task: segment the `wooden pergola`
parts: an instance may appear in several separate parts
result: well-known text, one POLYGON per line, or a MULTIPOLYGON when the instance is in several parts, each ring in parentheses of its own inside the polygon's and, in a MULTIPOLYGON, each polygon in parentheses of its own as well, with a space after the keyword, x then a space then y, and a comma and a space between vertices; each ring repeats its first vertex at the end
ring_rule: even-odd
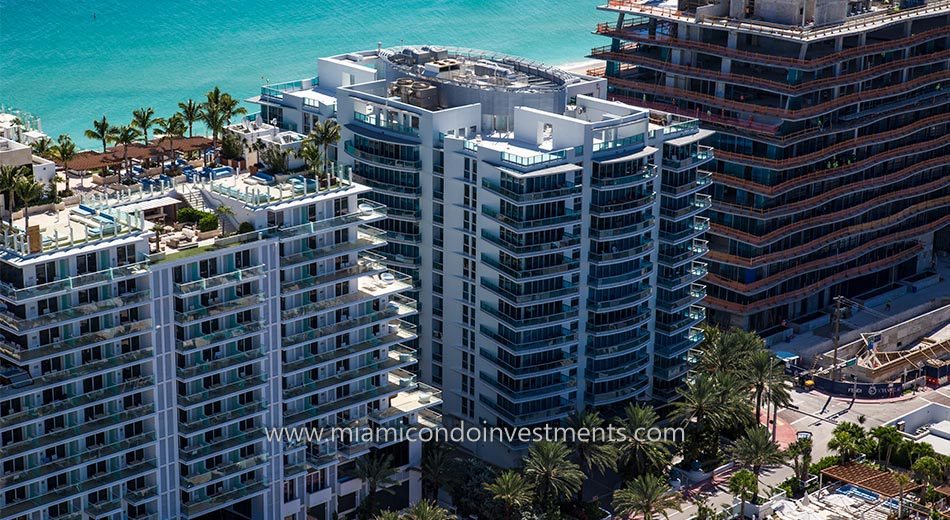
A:
MULTIPOLYGON (((831 467, 821 471, 822 475, 875 493, 882 497, 891 498, 899 496, 901 491, 894 472, 884 471, 860 463, 850 463, 831 467)), ((913 482, 903 489, 904 494, 911 492, 922 486, 913 482)))
MULTIPOLYGON (((194 137, 175 139, 173 143, 169 143, 168 140, 154 141, 148 145, 140 143, 129 144, 126 156, 130 159, 144 159, 168 155, 171 151, 171 145, 174 144, 174 151, 185 153, 203 150, 211 146, 211 138, 199 136, 194 137)), ((126 152, 123 146, 115 146, 105 152, 86 151, 78 154, 68 163, 71 170, 85 171, 110 167, 120 164, 125 156, 126 152)), ((60 160, 54 160, 59 167, 64 165, 60 160)))

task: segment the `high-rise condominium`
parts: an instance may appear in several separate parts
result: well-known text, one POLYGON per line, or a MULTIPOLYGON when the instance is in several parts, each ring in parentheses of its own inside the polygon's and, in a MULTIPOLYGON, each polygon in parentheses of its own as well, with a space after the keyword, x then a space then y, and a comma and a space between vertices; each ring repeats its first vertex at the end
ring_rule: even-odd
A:
MULTIPOLYGON (((263 120, 305 134, 326 117, 335 117, 343 127, 338 160, 352 167, 354 180, 373 189, 365 196, 388 207, 387 216, 378 226, 387 232, 383 263, 414 278, 419 302, 419 367, 423 379, 443 389, 445 424, 523 427, 557 423, 583 407, 613 410, 631 400, 669 400, 688 369, 688 353, 701 339, 703 287, 706 220, 710 174, 702 169, 714 159, 711 148, 697 144, 712 132, 699 129, 697 120, 604 100, 607 81, 573 74, 523 59, 483 51, 409 46, 333 56, 318 61, 319 78, 266 86, 257 98, 263 120)), ((510 464, 527 446, 515 443, 470 444, 481 457, 510 464)))
POLYGON ((711 218, 707 306, 714 321, 764 331, 792 320, 810 321, 839 294, 851 297, 883 290, 932 266, 934 232, 950 223, 950 143, 947 132, 950 70, 950 2, 943 0, 663 0, 659 1, 609 0, 601 9, 617 18, 597 26, 597 32, 612 39, 610 45, 592 50, 592 57, 605 60, 610 98, 699 118, 703 127, 717 131, 704 141, 716 148, 711 218))

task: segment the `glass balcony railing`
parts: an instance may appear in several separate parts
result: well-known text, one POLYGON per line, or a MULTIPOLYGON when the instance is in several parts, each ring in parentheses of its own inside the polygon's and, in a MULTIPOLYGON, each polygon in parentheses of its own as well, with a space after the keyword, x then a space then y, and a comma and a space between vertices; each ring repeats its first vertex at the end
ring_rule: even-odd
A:
POLYGON ((195 474, 183 475, 181 479, 186 489, 191 489, 198 486, 207 485, 207 483, 221 480, 263 465, 269 460, 268 454, 262 454, 227 464, 219 465, 202 473, 195 474))
POLYGON ((566 417, 571 413, 576 410, 575 404, 566 402, 541 410, 524 411, 510 410, 493 401, 485 395, 480 395, 480 402, 488 407, 491 411, 505 419, 507 423, 517 426, 531 425, 566 417))
POLYGON ((108 341, 118 341, 127 337, 149 331, 152 327, 152 320, 141 320, 115 327, 111 327, 72 338, 63 339, 52 343, 31 348, 24 348, 8 341, 0 340, 0 351, 9 356, 25 362, 63 353, 76 348, 90 348, 108 341))
POLYGON ((681 170, 696 166, 714 158, 713 147, 699 145, 696 152, 684 158, 663 158, 663 166, 666 168, 681 170))
POLYGON ((532 244, 524 245, 513 242, 496 234, 487 231, 483 229, 481 234, 483 238, 501 248, 516 255, 522 255, 552 251, 560 249, 576 247, 580 245, 580 236, 567 233, 563 233, 561 240, 532 244))
POLYGON ((650 298, 653 294, 653 290, 650 286, 645 288, 637 288, 633 291, 621 297, 611 298, 603 300, 594 300, 588 299, 587 304, 589 309, 594 311, 601 312, 619 307, 624 307, 644 301, 650 298))
POLYGON ((638 210, 644 210, 650 208, 656 200, 656 193, 651 193, 645 196, 626 200, 618 200, 603 204, 590 204, 591 213, 599 215, 608 215, 618 213, 626 213, 638 210))
POLYGON ((238 339, 239 338, 262 332, 264 328, 264 322, 260 321, 254 321, 243 323, 236 323, 225 329, 208 334, 185 340, 180 340, 177 342, 178 350, 186 351, 198 348, 206 348, 214 344, 238 339))
POLYGON ((668 335, 678 333, 687 327, 691 327, 704 320, 706 316, 705 308, 695 305, 691 305, 688 310, 678 317, 674 317, 673 321, 657 321, 656 326, 657 333, 668 335))
POLYGON ((563 226, 580 221, 581 213, 565 208, 562 215, 543 218, 531 219, 510 216, 501 213, 497 210, 482 206, 482 213, 487 216, 514 230, 530 230, 544 227, 559 226, 563 226))
POLYGON ((212 454, 227 451, 242 445, 246 445, 265 440, 266 438, 263 428, 254 428, 246 432, 219 437, 213 440, 209 441, 203 438, 203 434, 189 439, 188 448, 183 448, 179 450, 179 455, 185 463, 189 463, 201 460, 212 454))
POLYGON ((594 154, 613 150, 617 150, 643 144, 645 135, 641 134, 634 135, 612 140, 595 142, 593 143, 592 150, 594 154))
POLYGON ((624 338, 622 342, 607 346, 587 346, 586 353, 589 358, 596 358, 613 357, 623 354, 627 354, 646 347, 650 342, 652 336, 648 333, 642 333, 637 335, 624 338))
POLYGON ((203 430, 216 427, 226 423, 260 414, 267 410, 267 401, 259 401, 228 410, 213 414, 206 415, 202 413, 202 416, 189 419, 185 421, 179 421, 179 431, 185 435, 190 435, 203 430))
POLYGON ((483 179, 482 184, 488 191, 515 203, 530 203, 562 198, 581 194, 582 187, 580 184, 566 183, 540 191, 524 193, 519 193, 505 187, 494 181, 487 179, 483 179))
POLYGON ((411 277, 397 273, 390 273, 393 277, 385 282, 377 280, 375 284, 365 279, 360 280, 359 289, 354 292, 316 302, 301 304, 291 304, 291 308, 281 311, 282 320, 292 320, 337 308, 348 307, 403 291, 413 289, 411 277))
POLYGON ((374 311, 362 316, 284 337, 281 344, 286 347, 306 342, 312 342, 314 338, 333 335, 345 331, 367 326, 377 322, 389 320, 393 318, 403 318, 417 313, 417 305, 414 300, 400 296, 393 296, 384 310, 374 311))
POLYGON ((12 424, 23 421, 28 421, 51 416, 66 410, 80 407, 106 399, 120 396, 132 392, 146 389, 154 384, 152 376, 145 376, 129 380, 119 384, 88 392, 84 392, 75 396, 59 398, 47 404, 0 417, 0 426, 12 424))
POLYGON ((644 377, 641 381, 636 384, 632 384, 616 390, 603 392, 592 392, 588 393, 588 398, 590 402, 596 406, 600 406, 609 404, 624 400, 629 400, 645 392, 650 381, 644 377))
MULTIPOLYGON (((649 321, 653 314, 647 309, 641 309, 639 313, 616 319, 604 322, 599 322, 588 321, 586 326, 589 333, 598 334, 615 334, 628 331, 641 326, 649 321)), ((594 315, 598 320, 603 319, 598 317, 600 315, 594 315)))
POLYGON ((535 376, 541 373, 571 369, 577 366, 577 359, 570 355, 560 359, 534 364, 525 364, 521 366, 515 366, 484 349, 480 349, 480 355, 498 368, 503 372, 517 378, 535 376))
POLYGON ((245 282, 259 279, 264 276, 265 270, 263 263, 262 265, 241 269, 207 278, 184 283, 175 283, 175 292, 178 294, 187 294, 200 292, 217 288, 231 284, 245 282))
POLYGON ((639 267, 628 272, 622 274, 607 276, 602 276, 594 274, 589 275, 588 280, 589 285, 594 288, 605 288, 606 286, 617 285, 625 283, 630 283, 649 276, 652 272, 654 265, 649 262, 641 262, 639 267))
POLYGON ((634 257, 646 254, 650 252, 654 245, 653 240, 643 240, 641 244, 622 249, 616 247, 612 247, 610 252, 597 252, 593 251, 589 252, 589 260, 594 263, 615 261, 634 257))
POLYGON ((386 244, 385 235, 384 231, 367 228, 358 230, 356 241, 332 245, 288 255, 281 258, 281 267, 285 268, 320 259, 380 247, 386 244))
POLYGON ((503 336, 483 325, 479 328, 481 333, 507 349, 516 352, 524 352, 540 350, 552 348, 562 348, 578 342, 578 338, 577 333, 565 328, 561 329, 562 335, 555 337, 539 340, 525 340, 521 341, 503 336))
POLYGON ((66 381, 110 369, 117 369, 125 365, 148 358, 152 355, 152 348, 148 347, 130 352, 112 355, 104 359, 89 361, 70 368, 66 368, 32 378, 31 387, 38 389, 48 385, 61 384, 66 381))
POLYGON ((344 150, 351 156, 356 159, 374 164, 405 169, 417 170, 422 167, 422 160, 414 160, 400 159, 388 157, 357 148, 352 141, 349 140, 344 143, 344 150))
POLYGON ((656 165, 649 164, 634 172, 618 177, 595 177, 591 179, 591 187, 598 190, 617 189, 624 188, 648 182, 656 178, 658 169, 656 165))
POLYGON ((230 490, 210 496, 204 496, 198 497, 192 496, 190 500, 182 504, 182 510, 187 518, 193 518, 236 501, 249 498, 259 493, 265 492, 268 488, 268 484, 266 480, 257 481, 253 480, 240 483, 234 482, 230 482, 230 490))
POLYGON ((281 240, 310 235, 356 224, 366 224, 384 219, 387 215, 387 209, 385 205, 370 200, 360 199, 357 206, 358 210, 351 213, 313 222, 309 222, 294 226, 279 229, 277 233, 281 240))
POLYGON ((105 269, 101 271, 76 276, 44 284, 23 288, 17 288, 5 283, 0 283, 0 297, 16 302, 39 297, 47 296, 57 293, 75 290, 85 286, 99 283, 112 282, 131 277, 145 274, 149 272, 147 262, 140 262, 132 264, 105 269))
POLYGON ((567 150, 558 150, 560 151, 544 152, 526 156, 503 151, 499 153, 499 158, 501 162, 522 168, 532 168, 544 165, 549 165, 558 162, 566 160, 567 156, 567 150))
POLYGON ((244 392, 264 385, 266 382, 263 376, 252 376, 232 382, 224 384, 220 384, 194 392, 186 392, 179 395, 179 404, 185 406, 192 406, 216 399, 239 392, 244 392))
POLYGON ((387 130, 401 134, 417 137, 419 136, 419 128, 401 124, 395 121, 386 120, 381 114, 366 114, 354 111, 354 120, 370 126, 387 130))
POLYGON ((652 230, 656 222, 655 218, 648 218, 640 222, 625 225, 606 229, 590 228, 590 235, 592 239, 607 239, 632 234, 646 232, 652 230))
POLYGON ((577 389, 577 382, 575 378, 571 377, 561 377, 554 381, 549 381, 541 387, 521 389, 513 389, 502 383, 495 377, 484 372, 480 372, 480 379, 497 392, 502 394, 512 401, 520 401, 533 400, 548 396, 570 392, 577 389))
POLYGON ((415 359, 403 361, 396 355, 377 362, 331 375, 322 377, 316 381, 311 381, 301 385, 283 389, 284 399, 293 399, 328 389, 364 378, 390 371, 402 366, 413 363, 415 359))
POLYGON ((264 303, 265 299, 263 295, 256 294, 254 295, 246 296, 204 307, 200 306, 195 306, 183 312, 175 312, 176 323, 186 323, 203 320, 220 316, 264 303))
POLYGON ((597 379, 601 380, 608 379, 612 379, 645 370, 649 364, 651 358, 645 353, 638 355, 631 359, 618 364, 611 364, 610 368, 596 369, 589 366, 585 373, 590 379, 597 379))
POLYGON ((10 328, 20 332, 31 330, 40 327, 70 320, 89 317, 108 311, 113 311, 123 307, 145 303, 150 301, 150 291, 146 289, 141 291, 127 293, 100 301, 81 304, 75 307, 45 314, 31 318, 21 318, 8 311, 0 311, 0 322, 10 328))
POLYGON ((302 370, 314 368, 324 363, 330 362, 343 357, 355 355, 385 346, 408 341, 417 338, 415 326, 402 320, 397 320, 388 324, 378 336, 343 347, 316 354, 306 355, 295 360, 284 364, 283 373, 287 374, 302 370))
POLYGON ((284 282, 281 286, 282 291, 289 293, 330 284, 347 279, 363 275, 380 273, 387 270, 387 267, 381 262, 385 261, 385 257, 369 253, 363 253, 357 261, 357 265, 350 267, 342 267, 339 269, 322 275, 308 276, 299 279, 284 282))
POLYGON ((241 350, 235 350, 229 353, 221 352, 219 357, 209 360, 203 360, 185 368, 177 367, 177 375, 179 379, 189 379, 237 365, 263 358, 264 354, 263 348, 259 347, 243 351, 241 350))
POLYGON ((318 418, 320 416, 329 414, 339 410, 343 410, 387 395, 392 395, 406 389, 399 384, 387 383, 377 387, 373 387, 353 393, 345 397, 332 399, 317 406, 309 406, 303 410, 289 412, 284 415, 284 426, 288 427, 318 418))
POLYGON ((530 313, 525 312, 525 317, 519 318, 510 316, 502 312, 493 306, 486 302, 481 302, 480 306, 483 311, 501 321, 512 328, 518 328, 533 327, 541 325, 547 325, 565 320, 576 319, 578 315, 578 308, 567 305, 562 305, 559 312, 546 313, 542 316, 530 316, 530 313))
POLYGON ((546 267, 531 269, 522 269, 517 266, 508 265, 498 261, 482 253, 481 261, 498 271, 514 279, 523 279, 561 275, 579 269, 580 262, 576 260, 572 260, 564 258, 561 263, 556 264, 546 267))

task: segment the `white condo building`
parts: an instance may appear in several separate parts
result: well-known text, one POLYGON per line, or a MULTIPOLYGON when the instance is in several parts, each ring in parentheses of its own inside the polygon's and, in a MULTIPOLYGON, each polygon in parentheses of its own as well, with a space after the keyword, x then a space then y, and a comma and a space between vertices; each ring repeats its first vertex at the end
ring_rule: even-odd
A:
POLYGON ((405 320, 417 313, 415 302, 401 294, 413 288, 408 277, 390 271, 371 250, 386 245, 383 231, 372 228, 385 220, 386 208, 366 199, 370 189, 350 182, 348 172, 341 168, 333 178, 316 183, 261 185, 246 174, 84 200, 81 204, 15 221, 13 230, 3 227, 0 269, 0 520, 47 520, 250 518, 268 520, 327 520, 353 512, 367 492, 363 481, 353 476, 354 461, 374 451, 393 457, 397 484, 393 507, 405 506, 421 497, 418 467, 422 447, 416 442, 334 438, 294 443, 268 438, 264 428, 352 426, 405 428, 439 425, 440 416, 428 408, 441 403, 439 391, 418 382, 405 368, 416 363, 415 353, 406 344, 416 339, 415 327, 405 320), (186 200, 201 210, 227 206, 229 224, 250 223, 254 231, 217 238, 167 227, 186 200))
MULTIPOLYGON (((386 231, 387 246, 380 250, 386 265, 412 277, 419 306, 419 371, 423 380, 443 389, 445 423, 510 427, 536 426, 561 421, 574 411, 590 406, 610 412, 632 400, 670 401, 689 368, 689 351, 702 340, 704 286, 697 282, 706 274, 704 235, 710 174, 702 169, 713 157, 712 150, 697 143, 710 133, 699 129, 696 120, 604 100, 607 82, 497 53, 451 48, 411 46, 346 54, 318 60, 319 77, 263 87, 260 96, 248 100, 261 106, 261 118, 286 130, 307 134, 316 122, 334 116, 343 127, 337 160, 352 167, 354 180, 373 189, 365 196, 388 207, 387 217, 376 226, 386 231)), ((508 464, 523 453, 524 445, 469 445, 470 450, 494 462, 508 464)))

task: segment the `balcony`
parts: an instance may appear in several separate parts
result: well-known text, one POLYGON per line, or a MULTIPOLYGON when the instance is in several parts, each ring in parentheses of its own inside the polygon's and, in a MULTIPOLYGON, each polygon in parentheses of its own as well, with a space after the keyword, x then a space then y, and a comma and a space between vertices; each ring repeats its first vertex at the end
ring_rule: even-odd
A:
POLYGON ((236 270, 231 272, 218 275, 189 282, 175 284, 175 293, 179 295, 186 295, 229 286, 260 279, 264 276, 265 271, 263 263, 262 265, 236 270))
POLYGON ((14 343, 0 340, 0 354, 4 354, 21 362, 29 362, 56 355, 60 355, 70 350, 78 348, 91 348, 101 343, 118 341, 127 337, 149 331, 152 327, 152 320, 141 320, 133 322, 62 340, 46 345, 25 349, 14 343))
POLYGON ((399 159, 387 157, 357 148, 352 141, 348 140, 344 143, 344 151, 355 159, 375 165, 390 168, 394 168, 406 170, 419 170, 422 166, 422 160, 411 160, 399 159))
POLYGON ((592 251, 588 253, 589 261, 596 264, 616 263, 625 260, 648 254, 650 253, 654 245, 653 239, 641 240, 642 243, 620 251, 616 246, 611 247, 611 252, 607 253, 603 253, 592 251))
POLYGON ((482 238, 511 254, 518 256, 523 256, 535 253, 551 252, 563 249, 579 247, 580 243, 580 237, 569 233, 564 233, 562 239, 558 241, 527 245, 516 244, 487 231, 482 229, 482 238))
POLYGON ((265 302, 264 296, 259 294, 254 294, 207 306, 201 306, 197 304, 193 304, 187 308, 186 312, 175 312, 175 316, 176 322, 185 324, 196 321, 202 321, 211 318, 219 317, 223 315, 236 312, 244 309, 261 305, 265 302))
POLYGON ((406 135, 415 137, 419 137, 419 128, 401 124, 395 121, 388 120, 382 117, 382 114, 365 114, 360 112, 354 111, 354 120, 360 123, 377 129, 381 129, 397 133, 402 135, 406 135))
POLYGON ((633 373, 644 371, 648 366, 651 360, 645 352, 643 355, 639 355, 632 359, 605 369, 597 370, 589 367, 584 374, 591 380, 605 381, 614 379, 629 375, 633 373))
MULTIPOLYGON (((572 320, 578 318, 578 308, 567 305, 562 305, 560 312, 554 312, 540 316, 533 316, 521 318, 512 317, 505 314, 488 303, 483 301, 480 306, 483 311, 510 327, 515 329, 534 328, 539 326, 552 325, 564 321, 572 320)), ((524 314, 529 315, 530 313, 525 310, 524 314)))
POLYGON ((715 158, 714 157, 713 147, 699 145, 697 151, 686 157, 682 158, 663 158, 663 167, 676 170, 683 170, 703 164, 715 158))
POLYGON ((147 486, 142 488, 133 490, 126 490, 123 500, 133 506, 141 504, 151 500, 157 497, 157 486, 147 486))
POLYGON ((685 354, 690 350, 694 348, 705 339, 704 330, 696 328, 691 328, 685 337, 669 345, 656 345, 654 351, 656 355, 667 358, 673 358, 685 354))
POLYGON ((659 236, 661 242, 672 244, 677 244, 697 237, 707 231, 710 226, 708 217, 693 216, 693 222, 685 229, 678 232, 660 231, 659 236))
POLYGON ((618 402, 633 399, 644 393, 649 385, 649 381, 645 377, 638 385, 632 385, 612 391, 602 392, 591 392, 586 395, 587 401, 594 406, 604 406, 618 402))
POLYGON ((480 379, 496 392, 502 394, 509 400, 513 402, 527 402, 570 392, 577 390, 577 382, 575 378, 567 377, 558 378, 556 382, 548 383, 540 387, 521 390, 512 389, 499 382, 496 378, 485 372, 480 372, 480 379))
POLYGON ((124 279, 145 274, 149 272, 147 261, 138 263, 105 269, 97 272, 84 274, 31 287, 17 288, 5 283, 0 283, 0 297, 9 301, 18 303, 31 299, 42 297, 48 297, 60 293, 67 293, 86 286, 102 283, 115 282, 124 279))
POLYGON ((0 457, 4 457, 16 452, 27 451, 34 451, 43 447, 80 437, 108 428, 117 428, 128 422, 139 419, 154 413, 154 404, 145 404, 128 408, 120 412, 108 414, 98 419, 47 432, 36 438, 32 438, 9 444, 0 448, 0 457))
POLYGON ((387 210, 385 205, 366 199, 360 199, 358 203, 358 211, 314 222, 307 222, 299 225, 278 229, 277 234, 280 240, 283 241, 294 238, 305 237, 316 233, 325 232, 354 225, 366 224, 383 220, 387 215, 387 210))
POLYGON ((303 263, 365 250, 380 247, 386 244, 385 236, 385 232, 378 230, 372 230, 372 228, 365 228, 357 231, 357 237, 355 241, 341 243, 288 255, 281 258, 281 268, 288 268, 303 263))
POLYGON ((263 376, 252 376, 224 384, 219 384, 194 392, 186 392, 179 395, 178 404, 182 407, 191 407, 211 401, 239 392, 244 392, 258 388, 267 383, 263 376))
POLYGON ((661 252, 658 256, 658 261, 663 264, 669 267, 674 268, 686 263, 697 259, 703 256, 709 252, 707 240, 693 239, 692 244, 686 250, 673 255, 665 254, 661 252))
POLYGON ((334 361, 343 358, 364 353, 379 348, 389 347, 396 344, 410 341, 417 338, 415 325, 400 320, 391 323, 380 332, 378 336, 351 345, 338 348, 321 353, 306 355, 283 365, 283 374, 287 375, 296 372, 315 368, 322 364, 334 361))
POLYGON ((654 267, 652 263, 648 262, 641 262, 639 267, 624 274, 609 276, 600 276, 592 274, 588 276, 588 284, 591 288, 600 289, 604 289, 639 281, 650 276, 654 267))
POLYGON ((406 388, 397 383, 389 382, 378 387, 374 387, 340 398, 333 398, 322 404, 315 407, 307 404, 304 410, 284 412, 284 427, 291 427, 306 422, 315 420, 322 416, 365 403, 386 396, 398 393, 406 388))
POLYGON ((570 209, 564 208, 562 215, 550 217, 534 219, 526 219, 503 214, 492 208, 482 206, 482 214, 510 229, 516 231, 538 230, 539 229, 553 227, 564 227, 573 223, 580 221, 581 214, 570 209))
POLYGON ((192 435, 201 431, 222 426, 231 422, 248 418, 264 413, 267 409, 267 401, 255 402, 232 409, 209 415, 204 415, 203 412, 201 417, 178 422, 179 428, 179 432, 184 435, 192 435))
POLYGON ((546 422, 564 418, 576 410, 575 404, 564 400, 563 404, 549 408, 544 410, 527 413, 519 413, 503 408, 484 395, 480 395, 480 402, 491 410, 495 414, 505 419, 505 421, 514 426, 524 426, 546 422))
POLYGON ((693 327, 705 320, 706 316, 706 311, 704 307, 693 305, 681 316, 669 322, 665 322, 657 321, 656 326, 656 333, 666 335, 674 335, 685 331, 685 329, 693 327))
MULTIPOLYGON (((647 309, 639 309, 641 313, 613 320, 607 323, 599 323, 588 321, 586 327, 588 333, 595 334, 616 334, 634 329, 641 326, 649 321, 652 317, 652 313, 647 309)), ((595 313, 593 317, 599 317, 595 313)))
POLYGON ((124 395, 134 391, 146 389, 154 384, 152 376, 133 378, 120 384, 88 392, 84 392, 74 396, 57 399, 47 404, 12 414, 0 417, 0 426, 41 419, 49 418, 60 413, 84 406, 98 401, 102 401, 124 395))
POLYGON ((129 364, 151 357, 153 349, 149 347, 121 354, 109 356, 108 358, 91 361, 73 367, 51 372, 41 376, 33 377, 30 385, 22 388, 6 387, 0 387, 0 398, 21 393, 37 391, 46 386, 60 384, 74 379, 109 370, 115 371, 129 364))
POLYGON ((562 335, 548 339, 527 341, 520 342, 504 337, 493 331, 485 325, 480 325, 480 331, 481 333, 507 350, 517 354, 525 354, 557 348, 562 348, 576 345, 578 338, 577 334, 572 332, 566 328, 561 329, 562 335))
POLYGON ((581 196, 582 188, 581 184, 567 183, 563 183, 558 186, 541 191, 522 193, 515 192, 508 188, 502 186, 497 182, 487 179, 482 179, 482 185, 488 191, 515 204, 525 204, 558 200, 575 196, 581 196))
POLYGON ((675 220, 680 220, 697 215, 712 206, 711 196, 697 193, 694 197, 693 201, 687 205, 679 209, 661 208, 661 216, 668 219, 675 220))
POLYGON ((372 325, 378 322, 388 321, 394 318, 404 318, 417 313, 416 301, 400 296, 394 296, 383 310, 371 312, 365 315, 294 334, 282 338, 282 344, 285 348, 305 343, 313 342, 315 338, 319 338, 333 336, 343 332, 372 325))
POLYGON ((660 192, 664 195, 678 198, 701 190, 712 183, 712 173, 707 171, 697 170, 695 179, 691 182, 677 186, 673 186, 668 184, 663 184, 660 192))
POLYGON ((666 381, 673 381, 683 377, 689 372, 690 366, 685 360, 680 363, 675 365, 665 367, 659 366, 655 366, 653 372, 654 377, 666 381))
POLYGON ((357 259, 357 265, 350 267, 342 267, 326 274, 304 277, 296 280, 286 281, 281 284, 282 292, 286 295, 327 285, 365 275, 379 274, 388 269, 382 262, 386 260, 384 257, 370 253, 364 253, 357 259))
POLYGON ((265 355, 262 346, 248 350, 234 350, 230 352, 222 352, 220 356, 216 356, 213 360, 202 360, 192 364, 186 368, 178 367, 176 371, 178 379, 183 380, 189 380, 219 371, 262 359, 265 355))
POLYGON ((187 463, 201 460, 212 454, 226 451, 257 442, 265 440, 266 436, 262 428, 254 428, 246 432, 237 434, 207 442, 200 437, 190 439, 189 445, 196 440, 202 443, 201 446, 179 449, 179 456, 187 463))
POLYGON ((663 307, 661 310, 672 313, 680 310, 690 305, 696 304, 706 296, 706 286, 701 284, 692 283, 686 294, 682 296, 661 296, 657 298, 657 305, 663 307))
POLYGON ((205 486, 221 480, 250 470, 264 465, 269 459, 269 455, 263 454, 231 463, 218 466, 208 471, 198 474, 181 477, 184 489, 192 489, 199 486, 205 486))
POLYGON ((4 505, 3 513, 11 518, 23 515, 49 505, 55 504, 76 495, 82 495, 114 483, 126 481, 156 470, 154 462, 143 462, 117 471, 109 471, 96 476, 79 481, 74 484, 62 487, 56 490, 34 498, 4 505))
POLYGON ((82 318, 86 318, 109 311, 114 311, 124 307, 143 304, 150 301, 150 291, 146 289, 140 291, 129 293, 99 301, 79 305, 68 309, 52 312, 31 318, 21 318, 7 310, 0 311, 0 323, 19 333, 27 332, 40 327, 82 318))
POLYGON ((332 375, 321 376, 319 380, 305 383, 301 385, 283 389, 284 400, 290 400, 321 391, 331 389, 338 386, 354 382, 361 379, 391 371, 395 369, 417 363, 416 359, 412 357, 405 359, 398 352, 390 352, 387 358, 377 362, 336 373, 332 375))
POLYGON ((244 483, 231 483, 232 487, 229 491, 211 496, 199 497, 194 497, 189 501, 182 504, 182 509, 183 513, 186 518, 193 518, 202 514, 225 507, 239 500, 245 500, 254 496, 267 490, 268 486, 267 481, 252 481, 244 483))
POLYGON ((650 333, 643 333, 632 337, 628 337, 619 343, 605 347, 586 346, 586 353, 589 358, 604 358, 613 357, 624 354, 628 354, 634 351, 644 348, 650 343, 651 337, 650 333))
POLYGON ((626 188, 646 183, 651 181, 657 177, 658 167, 651 164, 645 166, 636 172, 631 174, 618 177, 596 177, 592 178, 591 183, 592 188, 599 191, 603 191, 626 188))
POLYGON ((494 354, 484 349, 480 349, 480 356, 499 369, 513 378, 535 377, 553 372, 568 370, 577 366, 577 359, 568 354, 564 354, 566 357, 552 361, 529 365, 515 367, 502 360, 494 354))
POLYGON ((693 261, 691 265, 684 274, 672 278, 663 276, 658 276, 657 282, 660 287, 670 291, 674 291, 689 284, 696 282, 705 276, 708 272, 708 268, 706 263, 697 261, 693 261))
POLYGON ((339 308, 348 307, 369 301, 413 289, 411 277, 390 272, 388 278, 378 277, 365 277, 359 279, 357 291, 332 298, 328 298, 317 302, 297 305, 290 309, 282 310, 281 315, 282 320, 288 321, 339 308))
POLYGON ((637 134, 617 139, 604 141, 595 141, 592 146, 592 151, 595 155, 603 152, 620 150, 628 147, 642 145, 644 142, 644 134, 637 134))
POLYGON ((44 463, 45 457, 41 459, 41 465, 31 467, 27 470, 16 472, 0 478, 0 482, 4 487, 27 482, 38 479, 48 477, 61 472, 71 470, 86 464, 134 450, 144 448, 155 441, 155 433, 151 432, 127 438, 120 441, 112 442, 98 448, 88 448, 73 456, 58 459, 44 463))
POLYGON ((590 228, 590 236, 592 240, 605 239, 617 239, 636 234, 646 233, 652 230, 656 223, 655 218, 648 218, 639 222, 618 227, 614 227, 606 229, 590 228))
POLYGON ((642 197, 632 199, 612 201, 606 204, 590 204, 591 213, 600 216, 608 216, 618 214, 623 214, 650 209, 656 200, 655 192, 642 197))
POLYGON ((254 321, 245 323, 235 323, 229 327, 212 333, 185 340, 177 340, 177 350, 185 352, 195 349, 203 349, 223 342, 234 341, 238 339, 262 332, 264 328, 264 321, 254 321))
POLYGON ((551 277, 561 275, 568 274, 579 269, 580 262, 576 260, 571 260, 565 257, 561 257, 562 263, 555 264, 547 267, 532 269, 521 269, 517 266, 510 266, 502 263, 483 253, 481 256, 481 262, 489 266, 498 272, 516 280, 524 280, 534 278, 551 277))
POLYGON ((649 299, 653 293, 652 287, 647 286, 646 288, 640 287, 636 288, 633 292, 619 298, 612 298, 604 300, 594 300, 588 299, 587 303, 588 309, 597 312, 605 312, 610 310, 614 310, 618 307, 626 307, 639 304, 649 299))
POLYGON ((539 303, 554 300, 559 300, 578 293, 578 287, 570 283, 562 281, 563 286, 533 293, 523 293, 519 290, 514 290, 502 287, 482 276, 481 281, 481 286, 500 297, 506 300, 513 305, 520 306, 539 303))

